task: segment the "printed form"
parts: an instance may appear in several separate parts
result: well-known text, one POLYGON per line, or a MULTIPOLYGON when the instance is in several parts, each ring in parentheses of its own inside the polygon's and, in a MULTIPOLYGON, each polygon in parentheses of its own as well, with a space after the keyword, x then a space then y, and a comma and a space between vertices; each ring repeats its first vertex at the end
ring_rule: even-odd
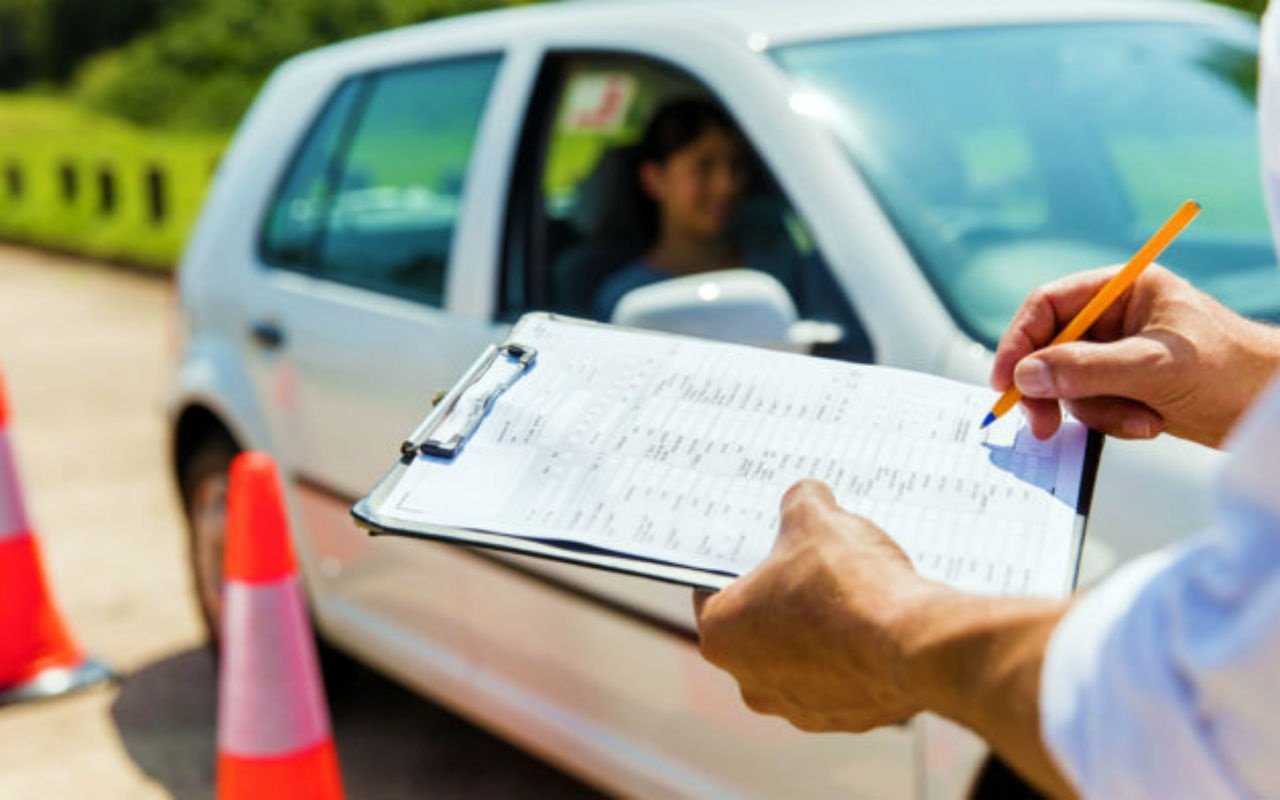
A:
POLYGON ((461 528, 581 546, 736 575, 748 571, 768 554, 778 529, 780 497, 797 480, 811 476, 829 484, 842 507, 873 520, 898 542, 922 574, 971 592, 1059 597, 1072 587, 1079 546, 1076 514, 1087 436, 1084 426, 1070 419, 1051 441, 1035 440, 1018 410, 982 431, 977 428, 996 395, 989 390, 919 373, 538 317, 522 320, 510 340, 538 348, 536 365, 501 396, 466 447, 452 462, 419 455, 377 511, 402 524, 461 528))

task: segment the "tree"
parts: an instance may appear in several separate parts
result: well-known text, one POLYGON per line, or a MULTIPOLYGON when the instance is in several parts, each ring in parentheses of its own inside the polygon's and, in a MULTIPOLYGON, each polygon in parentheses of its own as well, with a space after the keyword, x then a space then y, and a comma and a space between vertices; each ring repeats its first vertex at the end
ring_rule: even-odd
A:
POLYGON ((190 0, 171 2, 164 0, 112 0, 106 3, 95 0, 0 0, 0 88, 15 88, 33 81, 64 82, 87 57, 124 43, 159 24, 190 5, 190 0))

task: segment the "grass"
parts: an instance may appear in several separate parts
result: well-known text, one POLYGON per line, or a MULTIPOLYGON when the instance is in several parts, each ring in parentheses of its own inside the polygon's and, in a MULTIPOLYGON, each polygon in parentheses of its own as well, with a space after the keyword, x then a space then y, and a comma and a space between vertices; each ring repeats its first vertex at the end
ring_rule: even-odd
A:
POLYGON ((160 269, 171 269, 178 259, 228 135, 147 130, 90 112, 62 99, 27 94, 0 94, 0 237, 160 269), (150 180, 158 181, 163 209, 153 208, 150 180))

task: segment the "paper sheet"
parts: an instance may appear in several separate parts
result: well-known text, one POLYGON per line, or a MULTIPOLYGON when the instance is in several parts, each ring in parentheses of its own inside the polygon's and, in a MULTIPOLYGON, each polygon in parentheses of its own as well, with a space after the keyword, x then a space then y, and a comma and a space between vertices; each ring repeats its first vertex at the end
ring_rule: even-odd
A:
POLYGON ((462 453, 452 462, 419 456, 377 511, 400 524, 445 526, 582 544, 667 562, 738 574, 748 571, 767 555, 778 529, 780 497, 795 480, 813 476, 830 484, 841 505, 876 522, 899 543, 922 573, 966 590, 992 594, 1061 595, 1070 589, 1075 566, 1076 508, 1087 434, 1083 426, 1071 420, 1047 443, 1034 439, 1019 412, 1012 412, 983 432, 977 426, 995 397, 989 390, 923 374, 533 317, 520 323, 510 339, 539 349, 537 364, 503 395, 462 453))

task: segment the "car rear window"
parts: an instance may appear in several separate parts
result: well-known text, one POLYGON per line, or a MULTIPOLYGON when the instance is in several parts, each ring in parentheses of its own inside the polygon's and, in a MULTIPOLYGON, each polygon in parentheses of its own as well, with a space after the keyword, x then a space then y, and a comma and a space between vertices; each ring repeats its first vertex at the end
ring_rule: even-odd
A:
POLYGON ((500 57, 485 56, 405 67, 360 78, 343 85, 335 94, 303 144, 268 215, 263 244, 264 258, 275 266, 298 269, 321 278, 434 305, 442 305, 449 257, 474 141, 500 57))

